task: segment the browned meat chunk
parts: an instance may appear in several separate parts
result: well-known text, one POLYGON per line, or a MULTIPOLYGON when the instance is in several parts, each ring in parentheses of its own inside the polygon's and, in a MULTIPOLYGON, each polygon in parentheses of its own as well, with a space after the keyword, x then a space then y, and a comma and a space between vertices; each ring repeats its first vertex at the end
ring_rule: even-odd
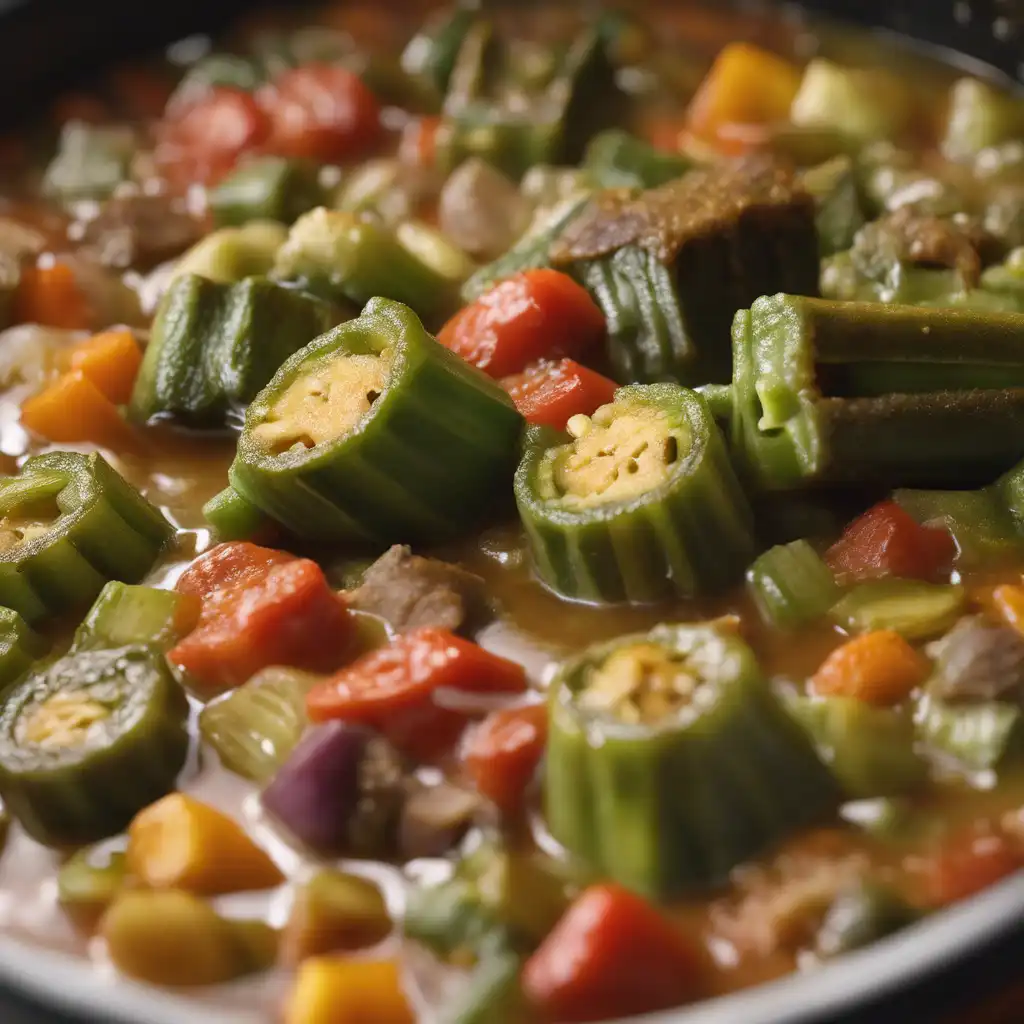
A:
POLYGON ((484 581, 472 573, 440 560, 413 555, 407 546, 395 545, 367 569, 360 586, 349 594, 353 608, 381 616, 399 633, 425 626, 432 626, 457 631, 471 627, 486 616, 486 599, 484 581))
POLYGON ((105 203, 97 216, 85 226, 82 242, 102 264, 120 269, 134 268, 146 270, 185 251, 201 237, 203 230, 199 222, 168 196, 135 195, 115 198, 105 203))

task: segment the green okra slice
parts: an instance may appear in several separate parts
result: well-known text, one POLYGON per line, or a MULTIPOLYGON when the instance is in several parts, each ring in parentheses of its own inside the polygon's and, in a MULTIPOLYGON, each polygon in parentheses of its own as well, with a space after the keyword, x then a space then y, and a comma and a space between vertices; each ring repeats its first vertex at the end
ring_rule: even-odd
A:
POLYGON ((31 624, 92 602, 109 579, 137 582, 149 571, 174 530, 163 515, 96 453, 53 452, 29 458, 17 476, 0 478, 0 605, 12 608, 31 624))
POLYGON ((410 220, 393 229, 352 212, 317 207, 295 222, 284 245, 278 251, 273 273, 276 279, 301 283, 314 292, 360 305, 381 294, 410 306, 421 318, 437 325, 458 308, 458 291, 473 269, 473 263, 438 232, 410 220))
POLYGON ((247 162, 209 192, 208 205, 218 226, 241 226, 253 220, 274 221, 289 225, 304 213, 323 202, 324 193, 318 181, 319 167, 304 161, 272 156, 265 156, 247 162))
POLYGON ((327 541, 350 541, 386 545, 398 542, 434 541, 459 534, 489 511, 511 480, 523 421, 507 394, 494 382, 433 339, 408 307, 380 297, 369 302, 361 316, 321 336, 288 360, 250 406, 229 479, 234 491, 299 537, 327 541))
POLYGON ((882 630, 891 630, 912 641, 936 636, 956 623, 967 603, 967 593, 963 586, 934 584, 918 580, 889 578, 861 583, 851 588, 832 608, 830 614, 834 621, 848 633, 858 633, 882 630))
POLYGON ((591 292, 608 320, 608 357, 617 377, 625 382, 671 380, 694 384, 723 383, 731 379, 729 331, 736 308, 781 289, 798 294, 818 295, 819 259, 814 200, 786 167, 764 160, 731 168, 695 169, 674 181, 636 196, 624 189, 600 193, 583 214, 569 223, 548 251, 553 265, 576 275, 591 292))
POLYGON ((927 762, 922 759, 915 747, 916 737, 913 716, 902 709, 875 706, 853 697, 792 697, 789 705, 794 716, 808 732, 821 758, 829 767, 849 799, 864 799, 902 794, 920 786, 928 777, 927 762))
POLYGON ((209 500, 203 507, 203 516, 214 528, 220 541, 249 539, 264 531, 273 521, 258 508, 229 486, 209 500))
POLYGON ((49 846, 83 845, 121 832, 137 811, 171 790, 188 754, 187 700, 160 651, 142 644, 102 651, 85 651, 62 658, 17 684, 7 696, 0 717, 0 792, 7 807, 32 837, 49 846))
POLYGON ((46 640, 29 627, 20 614, 12 609, 0 607, 0 695, 30 669, 36 660, 44 655, 49 647, 46 640))
POLYGON ((544 771, 544 807, 548 829, 564 847, 603 874, 650 897, 661 898, 725 881, 733 868, 773 843, 834 810, 840 798, 838 786, 803 731, 770 688, 751 650, 735 633, 711 624, 699 625, 661 625, 648 632, 594 646, 561 665, 550 686, 548 747, 544 771))
POLYGON ((103 589, 76 632, 72 644, 72 651, 118 648, 135 644, 145 644, 167 650, 196 624, 200 608, 194 595, 183 594, 176 591, 110 581, 103 589))
POLYGON ((139 423, 163 416, 193 426, 221 426, 232 408, 247 404, 269 380, 285 359, 329 327, 335 320, 330 305, 315 297, 256 276, 233 284, 219 283, 194 273, 176 277, 162 300, 153 323, 151 338, 136 380, 128 414, 139 423))
POLYGON ((734 408, 730 440, 749 480, 765 490, 801 488, 811 484, 891 483, 913 486, 963 486, 988 481, 1017 462, 1024 447, 1024 362, 1020 355, 1024 318, 1021 314, 925 309, 869 303, 839 302, 780 294, 759 298, 750 309, 738 311, 733 326, 734 408))
POLYGON ((826 615, 840 597, 840 590, 832 572, 807 540, 799 540, 773 547, 758 557, 747 572, 748 588, 761 615, 767 622, 779 628, 794 628, 814 621, 826 615))
POLYGON ((583 601, 645 603, 715 591, 739 579, 754 552, 752 513, 727 456, 725 444, 703 397, 672 383, 621 387, 612 402, 589 416, 572 417, 566 434, 545 428, 529 427, 515 482, 515 496, 537 574, 549 587, 566 597, 583 601))

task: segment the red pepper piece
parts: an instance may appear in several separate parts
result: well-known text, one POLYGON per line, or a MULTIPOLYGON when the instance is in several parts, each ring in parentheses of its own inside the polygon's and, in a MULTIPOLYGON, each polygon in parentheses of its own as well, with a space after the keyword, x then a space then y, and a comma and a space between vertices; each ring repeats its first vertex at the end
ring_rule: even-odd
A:
POLYGON ((948 531, 938 527, 922 526, 894 501, 886 500, 872 507, 848 526, 841 537, 826 553, 825 560, 835 573, 850 579, 864 579, 891 576, 928 580, 934 578, 950 567, 956 553, 956 545, 948 531))
POLYGON ((493 378, 500 378, 523 371, 529 364, 541 359, 578 355, 600 340, 605 330, 604 316, 585 290, 568 275, 549 269, 538 269, 519 273, 501 282, 453 317, 438 334, 438 340, 493 378))
POLYGON ((198 689, 208 696, 239 685, 265 667, 278 664, 325 673, 339 666, 351 644, 355 623, 342 598, 332 590, 317 563, 249 545, 221 545, 225 548, 249 547, 250 552, 227 552, 182 578, 178 586, 179 592, 199 594, 204 600, 197 627, 168 654, 171 661, 185 670, 198 689))
POLYGON ((493 802, 504 814, 513 815, 522 809, 526 789, 533 777, 546 745, 548 719, 546 704, 533 704, 494 711, 470 733, 463 755, 463 762, 478 791, 493 802))
POLYGON ((531 365, 522 373, 503 378, 501 384, 512 398, 517 408, 527 421, 533 424, 550 426, 562 430, 572 416, 579 414, 591 414, 599 407, 612 401, 618 384, 570 359, 566 358, 558 361, 542 361, 531 365))
POLYGON ((701 952, 656 909, 637 895, 613 884, 591 886, 581 894, 523 968, 522 987, 530 1003, 548 1019, 564 1022, 598 1021, 672 1008, 699 997, 701 986, 701 952))
POLYGON ((214 184, 230 172, 243 154, 259 147, 267 137, 269 122, 251 94, 239 89, 227 87, 214 87, 200 96, 181 105, 172 105, 156 128, 157 143, 154 154, 156 162, 164 175, 177 187, 183 188, 193 183, 214 184))
POLYGON ((284 72, 258 91, 257 100, 270 122, 270 134, 266 149, 276 155, 325 161, 351 161, 363 155, 376 144, 381 134, 380 107, 375 96, 356 74, 342 67, 318 63, 311 63, 284 72))
POLYGON ((313 688, 307 698, 307 712, 313 721, 339 719, 367 724, 380 730, 398 748, 417 758, 428 760, 450 749, 475 710, 458 701, 458 693, 519 693, 527 688, 523 666, 488 652, 446 630, 428 627, 401 634, 389 646, 372 651, 313 688))

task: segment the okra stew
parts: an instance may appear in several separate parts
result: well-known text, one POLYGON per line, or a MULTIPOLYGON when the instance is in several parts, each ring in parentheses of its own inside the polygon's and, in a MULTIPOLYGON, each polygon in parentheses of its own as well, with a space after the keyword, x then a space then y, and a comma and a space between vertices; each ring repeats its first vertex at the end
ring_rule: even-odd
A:
POLYGON ((0 212, 0 788, 8 826, 0 870, 0 928, 20 941, 91 957, 98 970, 188 993, 211 1021, 232 1010, 288 1024, 530 1024, 605 1020, 676 1007, 832 961, 1024 868, 1024 101, 1004 85, 869 38, 796 20, 671 4, 515 9, 350 3, 251 19, 224 39, 187 38, 155 60, 116 68, 4 143, 0 212))

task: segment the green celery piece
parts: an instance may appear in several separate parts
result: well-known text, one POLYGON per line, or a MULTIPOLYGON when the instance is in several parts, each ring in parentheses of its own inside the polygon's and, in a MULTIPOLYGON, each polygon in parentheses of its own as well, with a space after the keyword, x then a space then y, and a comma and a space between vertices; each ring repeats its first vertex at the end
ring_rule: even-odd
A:
POLYGON ((810 623, 824 616, 840 597, 840 590, 830 569, 807 541, 803 539, 774 547, 755 559, 747 574, 748 588, 763 618, 770 624, 780 628, 791 628, 810 623))
MULTIPOLYGON (((938 491, 903 489, 894 492, 894 500, 919 522, 925 525, 940 525, 949 531, 958 547, 957 564, 960 569, 972 569, 995 565, 1024 551, 1024 539, 1008 503, 1014 501, 1009 473, 1004 479, 1005 494, 997 486, 961 491, 938 491)), ((1022 494, 1021 516, 1024 520, 1024 494, 1022 494)))
POLYGON ((967 596, 963 586, 933 584, 917 580, 893 578, 862 583, 851 588, 831 609, 831 618, 849 633, 860 633, 878 630, 893 630, 909 640, 923 639, 937 635, 954 624, 965 607, 967 596))
POLYGON ((174 645, 193 624, 198 610, 192 597, 174 591, 110 581, 104 588, 75 634, 72 652, 120 647, 136 644, 150 644, 166 649, 174 645))
POLYGON ((305 696, 320 677, 291 668, 271 667, 263 670, 247 682, 205 706, 198 717, 201 736, 217 754, 225 768, 260 784, 269 781, 297 744, 308 724, 305 708, 305 696))
POLYGON ((947 158, 958 161, 971 160, 983 150, 1001 143, 1024 137, 1024 100, 977 78, 965 77, 955 82, 950 91, 950 103, 945 136, 942 142, 942 151, 947 158))
POLYGON ((831 697, 821 698, 798 696, 790 699, 789 706, 795 718, 807 731, 819 753, 849 798, 855 800, 897 795, 914 790, 928 779, 927 763, 915 751, 915 731, 913 717, 900 709, 874 706, 853 697, 831 697))
POLYGON ((601 188, 621 188, 640 189, 656 187, 683 175, 694 165, 691 159, 683 155, 662 152, 636 136, 620 129, 611 129, 597 135, 590 141, 581 166, 601 188))
POLYGON ((134 132, 125 128, 93 125, 78 121, 73 121, 66 124, 62 130, 58 153, 45 172, 42 185, 44 193, 69 201, 80 199, 101 199, 110 195, 118 185, 128 178, 130 161, 136 149, 134 132))
POLYGON ((966 703, 947 703, 928 695, 920 702, 915 717, 919 737, 930 750, 951 759, 968 771, 984 771, 997 769, 1010 759, 1018 760, 1024 752, 1024 712, 1018 704, 1007 701, 985 701, 966 703))
POLYGON ((305 212, 322 203, 324 194, 318 182, 318 167, 302 161, 270 156, 266 156, 245 163, 208 193, 208 205, 218 226, 240 226, 254 220, 290 224, 305 212))

